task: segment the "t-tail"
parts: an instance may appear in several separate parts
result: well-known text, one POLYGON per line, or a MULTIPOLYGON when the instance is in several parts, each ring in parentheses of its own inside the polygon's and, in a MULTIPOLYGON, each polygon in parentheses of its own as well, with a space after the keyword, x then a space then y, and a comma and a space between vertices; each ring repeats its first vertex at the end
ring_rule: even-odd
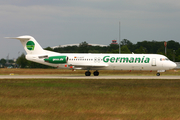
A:
POLYGON ((56 53, 51 51, 44 50, 35 39, 31 36, 21 36, 17 37, 7 37, 5 38, 12 39, 16 39, 20 40, 20 41, 22 44, 27 54, 26 57, 27 60, 43 64, 51 66, 56 67, 56 65, 52 64, 49 63, 45 61, 45 60, 51 56, 58 56, 59 54, 60 53, 56 53))
POLYGON ((44 50, 35 39, 31 36, 21 36, 17 37, 8 37, 6 38, 12 39, 16 39, 20 40, 20 41, 22 44, 27 54, 28 55, 35 54, 33 55, 37 54, 35 55, 40 54, 45 54, 45 51, 44 50))

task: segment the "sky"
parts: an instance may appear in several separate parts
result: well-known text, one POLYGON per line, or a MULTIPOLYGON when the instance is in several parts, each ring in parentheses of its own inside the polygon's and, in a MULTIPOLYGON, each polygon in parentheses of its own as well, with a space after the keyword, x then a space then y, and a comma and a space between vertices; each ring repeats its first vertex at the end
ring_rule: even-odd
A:
POLYGON ((109 45, 113 39, 117 39, 119 42, 119 21, 120 23, 120 39, 127 39, 134 43, 146 40, 149 41, 155 40, 158 41, 165 41, 172 40, 180 42, 180 1, 178 0, 118 0, 12 0, 0 0, 0 46, 0 58, 6 58, 9 54, 9 58, 12 59, 16 58, 25 52, 21 44, 18 40, 10 39, 6 39, 3 37, 16 37, 24 35, 29 35, 34 37, 39 43, 43 48, 50 47, 67 44, 75 44, 80 43, 86 41, 87 43, 109 45))

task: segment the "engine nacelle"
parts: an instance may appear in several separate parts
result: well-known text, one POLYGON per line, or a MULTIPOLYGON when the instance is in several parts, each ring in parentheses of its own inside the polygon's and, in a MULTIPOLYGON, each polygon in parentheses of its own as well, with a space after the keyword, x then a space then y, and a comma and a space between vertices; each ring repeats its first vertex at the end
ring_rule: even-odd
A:
POLYGON ((68 57, 66 56, 50 56, 52 57, 45 58, 44 61, 49 63, 58 64, 62 64, 67 63, 68 59, 68 57))

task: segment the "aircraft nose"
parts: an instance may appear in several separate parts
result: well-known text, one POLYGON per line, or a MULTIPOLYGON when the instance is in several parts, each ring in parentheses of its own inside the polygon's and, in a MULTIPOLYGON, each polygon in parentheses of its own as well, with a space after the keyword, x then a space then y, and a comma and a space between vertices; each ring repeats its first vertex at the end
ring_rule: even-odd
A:
POLYGON ((167 62, 169 63, 164 63, 163 66, 167 69, 175 69, 173 68, 177 67, 176 63, 175 63, 171 61, 167 62))
POLYGON ((178 67, 177 66, 177 64, 173 62, 171 64, 171 69, 178 67))
POLYGON ((177 67, 177 64, 173 62, 175 64, 172 65, 174 69, 175 68, 177 67))

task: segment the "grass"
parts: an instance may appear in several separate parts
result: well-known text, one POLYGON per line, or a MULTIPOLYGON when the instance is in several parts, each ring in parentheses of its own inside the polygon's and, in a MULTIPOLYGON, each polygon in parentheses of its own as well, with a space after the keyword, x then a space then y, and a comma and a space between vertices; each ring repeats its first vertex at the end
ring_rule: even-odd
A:
POLYGON ((117 80, 111 79, 107 80, 97 79, 90 80, 90 79, 83 80, 71 79, 51 79, 53 80, 45 79, 34 79, 30 80, 25 78, 24 80, 0 80, 0 119, 9 120, 30 120, 34 119, 39 120, 47 120, 51 119, 56 120, 67 120, 71 119, 76 120, 94 119, 99 120, 130 120, 128 119, 143 120, 147 119, 156 120, 175 120, 180 119, 180 80, 117 80))

